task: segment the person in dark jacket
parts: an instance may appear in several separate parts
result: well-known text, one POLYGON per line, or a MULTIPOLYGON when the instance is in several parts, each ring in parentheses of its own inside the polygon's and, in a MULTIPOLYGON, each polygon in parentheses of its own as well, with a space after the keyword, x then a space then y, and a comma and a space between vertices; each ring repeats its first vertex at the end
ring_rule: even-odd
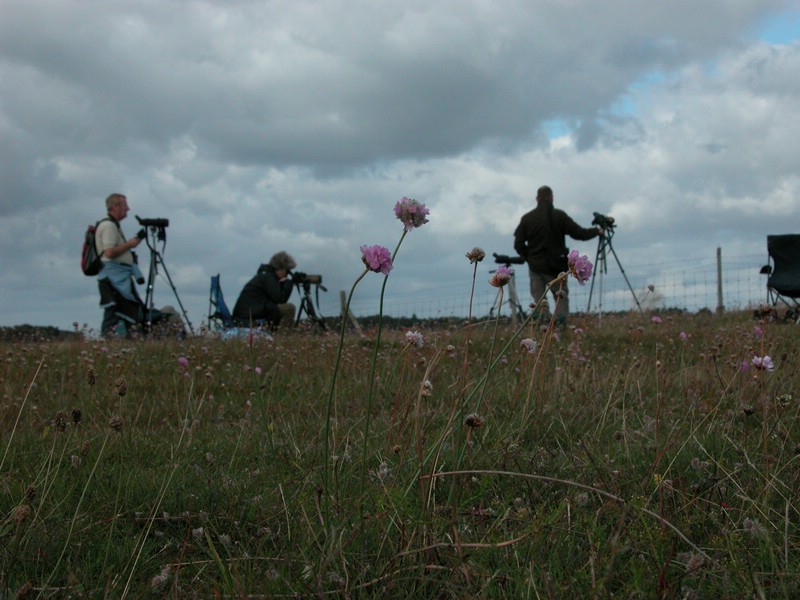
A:
MULTIPOLYGON (((580 226, 562 210, 553 207, 553 190, 547 186, 542 186, 537 191, 537 207, 524 215, 514 233, 514 248, 518 254, 524 258, 529 266, 530 290, 534 302, 542 304, 536 308, 541 318, 550 318, 545 296, 547 284, 555 279, 562 272, 567 270, 567 258, 568 250, 565 244, 565 235, 577 240, 589 240, 604 234, 603 228, 584 228, 580 226)), ((567 282, 564 280, 551 290, 555 304, 554 313, 559 323, 564 324, 569 311, 568 290, 567 282)))
POLYGON ((272 256, 269 263, 260 265, 255 276, 246 283, 239 296, 233 310, 233 319, 244 326, 261 322, 265 322, 274 330, 284 318, 289 326, 293 325, 295 306, 288 302, 293 289, 293 283, 289 276, 291 269, 296 268, 296 262, 287 252, 281 251, 272 256))

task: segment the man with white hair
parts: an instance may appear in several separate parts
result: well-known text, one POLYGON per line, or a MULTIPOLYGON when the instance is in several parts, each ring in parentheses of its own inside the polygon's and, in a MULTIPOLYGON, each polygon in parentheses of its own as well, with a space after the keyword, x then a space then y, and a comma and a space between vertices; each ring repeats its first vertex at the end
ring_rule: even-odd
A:
POLYGON ((113 335, 120 320, 125 323, 126 335, 130 335, 130 327, 140 322, 143 316, 143 307, 134 284, 134 279, 143 281, 142 274, 138 267, 132 250, 138 246, 145 234, 141 230, 136 237, 126 240, 119 222, 125 219, 130 209, 125 194, 113 193, 106 198, 107 217, 98 223, 95 235, 95 245, 104 265, 98 276, 98 285, 104 314, 101 329, 101 336, 113 335))

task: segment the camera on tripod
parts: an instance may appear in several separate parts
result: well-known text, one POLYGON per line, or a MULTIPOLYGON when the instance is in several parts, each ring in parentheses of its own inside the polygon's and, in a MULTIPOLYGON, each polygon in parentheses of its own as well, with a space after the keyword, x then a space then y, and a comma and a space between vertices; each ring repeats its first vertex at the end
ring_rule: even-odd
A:
POLYGON ((525 259, 520 256, 516 256, 512 257, 508 255, 500 255, 496 253, 493 253, 494 258, 496 264, 503 264, 507 266, 514 264, 525 264, 525 259))
POLYGON ((169 219, 163 218, 157 218, 143 219, 136 215, 137 222, 144 227, 165 228, 169 226, 169 219))
POLYGON ((307 274, 303 272, 294 272, 292 275, 292 282, 298 286, 310 284, 314 284, 318 285, 322 283, 322 275, 318 274, 307 274))
POLYGON ((604 229, 613 229, 615 225, 615 220, 613 217, 594 212, 594 217, 591 224, 602 227, 604 229))

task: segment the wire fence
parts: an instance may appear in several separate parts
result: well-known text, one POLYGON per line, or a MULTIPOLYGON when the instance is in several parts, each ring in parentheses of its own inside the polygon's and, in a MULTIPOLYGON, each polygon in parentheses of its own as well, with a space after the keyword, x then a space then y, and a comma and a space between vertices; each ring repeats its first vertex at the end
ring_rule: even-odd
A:
MULTIPOLYGON (((651 311, 675 309, 691 312, 706 310, 716 311, 719 306, 719 283, 721 283, 722 307, 726 310, 747 310, 766 303, 766 276, 758 272, 767 261, 764 255, 747 255, 721 259, 721 278, 719 278, 716 255, 689 260, 678 264, 674 262, 620 265, 609 256, 606 261, 606 268, 596 270, 591 280, 581 287, 573 278, 569 280, 570 313, 619 312, 641 309, 651 311)), ((389 284, 384 302, 384 314, 396 317, 415 317, 422 319, 453 317, 466 317, 470 311, 471 278, 465 282, 443 283, 409 292, 395 290, 389 284)), ((498 291, 485 282, 496 265, 484 262, 477 271, 479 275, 471 301, 471 312, 474 317, 488 316, 498 301, 498 291)), ((527 267, 516 268, 515 285, 521 306, 527 311, 532 300, 529 290, 527 267)), ((357 316, 370 316, 378 313, 379 308, 377 298, 353 298, 350 310, 357 316)), ((327 294, 320 298, 319 309, 322 316, 335 316, 341 312, 338 294, 327 294)), ((501 314, 508 315, 510 290, 505 289, 501 314)))

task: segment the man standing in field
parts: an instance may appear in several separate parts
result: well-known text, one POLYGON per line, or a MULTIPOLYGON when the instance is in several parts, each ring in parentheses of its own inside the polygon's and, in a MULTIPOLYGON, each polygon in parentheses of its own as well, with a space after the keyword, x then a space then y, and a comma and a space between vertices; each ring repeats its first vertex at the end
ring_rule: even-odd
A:
POLYGON ((96 229, 95 238, 96 249, 103 263, 103 267, 98 275, 98 284, 100 295, 100 305, 105 309, 101 329, 101 336, 112 335, 120 319, 124 322, 128 332, 131 325, 142 322, 143 316, 143 306, 135 287, 134 280, 143 281, 142 275, 138 268, 132 249, 138 246, 144 236, 144 229, 137 236, 129 240, 125 238, 119 222, 126 218, 129 209, 126 196, 118 193, 113 193, 106 198, 107 217, 100 221, 96 229))
MULTIPOLYGON (((565 244, 565 235, 577 240, 589 240, 604 234, 603 228, 582 228, 562 210, 553 207, 554 198, 552 189, 548 186, 542 186, 537 191, 537 207, 524 215, 514 233, 514 250, 525 259, 529 267, 530 289, 533 301, 542 305, 535 308, 539 313, 539 317, 549 319, 549 312, 545 296, 547 284, 557 278, 560 273, 568 270, 567 259, 568 250, 565 244)), ((555 304, 554 313, 559 324, 565 324, 569 309, 567 280, 563 280, 551 290, 555 304)))

